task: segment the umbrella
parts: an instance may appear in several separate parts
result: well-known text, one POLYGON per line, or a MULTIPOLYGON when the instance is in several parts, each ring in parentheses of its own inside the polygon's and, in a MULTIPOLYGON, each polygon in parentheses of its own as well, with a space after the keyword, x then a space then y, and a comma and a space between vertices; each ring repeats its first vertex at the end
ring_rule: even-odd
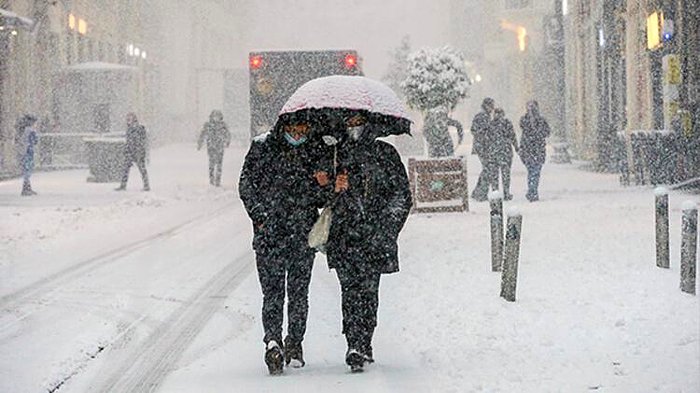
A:
POLYGON ((387 86, 374 80, 360 76, 347 76, 335 75, 311 80, 300 87, 292 94, 280 111, 280 118, 306 111, 311 116, 328 116, 341 115, 348 111, 360 111, 366 114, 368 121, 373 127, 378 136, 398 135, 410 132, 410 118, 403 104, 394 92, 387 86))

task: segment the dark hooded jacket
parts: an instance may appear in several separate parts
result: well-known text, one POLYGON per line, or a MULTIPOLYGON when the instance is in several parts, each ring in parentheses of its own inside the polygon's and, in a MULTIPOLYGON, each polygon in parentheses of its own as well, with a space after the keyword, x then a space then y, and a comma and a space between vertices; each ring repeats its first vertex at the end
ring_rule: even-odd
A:
POLYGON ((344 263, 364 264, 363 269, 368 272, 393 273, 399 271, 398 250, 398 236, 406 220, 412 205, 412 199, 406 171, 398 153, 393 146, 385 142, 375 140, 371 130, 367 130, 359 141, 343 141, 338 147, 338 174, 347 171, 350 184, 349 189, 334 196, 333 210, 327 252, 329 267, 335 268, 344 263))
POLYGON ((206 122, 203 127, 199 137, 198 144, 201 147, 205 141, 207 145, 207 150, 210 155, 223 152, 225 148, 229 146, 231 141, 231 134, 225 122, 221 121, 211 120, 206 122))
POLYGON ((526 166, 531 165, 544 164, 546 156, 546 139, 550 134, 550 127, 544 118, 538 113, 529 113, 521 117, 520 122, 520 127, 522 132, 519 153, 522 161, 526 166))
POLYGON ((491 135, 491 117, 487 112, 483 111, 475 115, 472 121, 471 128, 471 132, 473 136, 473 154, 478 155, 481 160, 488 159, 489 148, 491 135))
POLYGON ((284 139, 281 127, 277 126, 274 130, 254 139, 246 156, 239 181, 239 194, 247 212, 253 223, 254 231, 253 247, 258 252, 270 252, 288 250, 308 249, 308 234, 318 217, 318 208, 322 207, 330 194, 330 187, 323 189, 316 183, 314 172, 319 169, 316 164, 319 160, 316 156, 318 146, 309 141, 297 147, 292 146, 284 139))
POLYGON ((517 137, 512 122, 504 117, 494 119, 492 127, 493 137, 493 145, 492 143, 493 150, 492 154, 494 159, 500 162, 505 162, 503 161, 511 162, 513 155, 513 149, 518 149, 517 137))
POLYGON ((145 160, 146 156, 148 141, 145 127, 141 124, 135 123, 127 127, 126 136, 126 147, 125 154, 131 159, 136 161, 145 160))

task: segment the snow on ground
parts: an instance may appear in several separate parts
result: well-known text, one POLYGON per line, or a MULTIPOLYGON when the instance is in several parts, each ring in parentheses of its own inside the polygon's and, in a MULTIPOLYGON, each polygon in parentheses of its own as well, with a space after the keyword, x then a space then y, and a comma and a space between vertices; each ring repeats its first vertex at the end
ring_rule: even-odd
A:
MULTIPOLYGON (((345 345, 340 330, 340 300, 336 273, 328 271, 324 257, 318 255, 311 284, 309 324, 305 343, 306 367, 278 377, 268 377, 262 358, 261 296, 250 248, 250 224, 231 184, 235 184, 245 148, 231 148, 226 157, 223 191, 207 187, 205 154, 193 152, 191 146, 171 146, 154 152, 152 165, 153 193, 142 193, 137 171, 133 169, 127 194, 112 192, 113 185, 87 184, 84 171, 36 174, 37 198, 19 198, 19 181, 0 182, 0 278, 0 391, 25 392, 43 391, 64 380, 58 392, 142 391, 153 385, 161 392, 270 392, 283 390, 293 392, 480 392, 700 392, 699 299, 679 291, 680 215, 684 200, 700 201, 697 195, 671 191, 671 268, 663 271, 655 266, 653 191, 650 187, 620 187, 615 176, 586 172, 571 165, 547 164, 543 172, 540 203, 525 202, 525 169, 518 163, 514 164, 513 200, 504 207, 517 206, 524 217, 517 299, 513 304, 500 299, 500 275, 490 271, 488 204, 473 202, 469 213, 411 215, 400 239, 402 272, 382 278, 379 323, 375 337, 375 363, 363 374, 349 374, 343 363, 345 345), (5 307, 5 297, 43 277, 122 246, 126 253, 99 259, 99 265, 13 308, 5 307), (134 242, 154 237, 132 249, 134 242)), ((471 185, 475 183, 479 168, 474 156, 469 156, 471 185)))

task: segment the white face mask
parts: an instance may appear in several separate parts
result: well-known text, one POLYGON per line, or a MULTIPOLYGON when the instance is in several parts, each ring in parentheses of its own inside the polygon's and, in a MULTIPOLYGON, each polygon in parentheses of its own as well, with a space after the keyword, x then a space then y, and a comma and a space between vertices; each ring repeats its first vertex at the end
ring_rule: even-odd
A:
POLYGON ((359 140, 362 134, 365 127, 364 125, 359 125, 361 126, 348 127, 347 130, 348 134, 352 140, 356 141, 359 140))

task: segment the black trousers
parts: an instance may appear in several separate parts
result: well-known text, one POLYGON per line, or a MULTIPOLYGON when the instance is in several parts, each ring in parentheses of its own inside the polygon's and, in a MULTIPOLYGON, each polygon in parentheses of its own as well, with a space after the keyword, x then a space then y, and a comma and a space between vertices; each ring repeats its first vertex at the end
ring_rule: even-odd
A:
POLYGON ((488 198, 489 189, 494 190, 498 189, 498 165, 495 160, 482 158, 480 155, 479 159, 482 165, 482 169, 477 181, 477 183, 472 193, 472 198, 479 200, 484 200, 488 198))
POLYGON ((346 337, 348 348, 356 349, 363 353, 372 350, 372 338, 377 322, 377 316, 379 301, 379 295, 380 273, 363 268, 362 264, 356 264, 344 262, 336 269, 341 288, 341 296, 343 323, 343 333, 346 337))
MULTIPOLYGON (((496 177, 500 174, 503 187, 502 189, 503 191, 504 197, 510 195, 511 174, 512 162, 512 158, 505 158, 499 160, 496 166, 496 177)), ((498 184, 498 180, 496 180, 496 184, 498 184)))
POLYGON ((222 170, 223 157, 224 151, 208 151, 209 163, 209 178, 210 184, 220 186, 221 182, 222 170))
POLYGON ((142 179, 144 188, 149 188, 149 181, 145 161, 145 157, 131 157, 127 156, 125 159, 123 173, 121 181, 121 186, 126 187, 128 180, 130 169, 132 164, 136 164, 141 174, 142 179))
POLYGON ((263 295, 262 317, 265 344, 273 339, 282 346, 285 288, 287 300, 287 317, 288 323, 287 330, 288 340, 295 343, 302 343, 305 334, 308 312, 308 292, 315 253, 309 247, 298 250, 280 250, 256 252, 256 260, 258 275, 263 295))

